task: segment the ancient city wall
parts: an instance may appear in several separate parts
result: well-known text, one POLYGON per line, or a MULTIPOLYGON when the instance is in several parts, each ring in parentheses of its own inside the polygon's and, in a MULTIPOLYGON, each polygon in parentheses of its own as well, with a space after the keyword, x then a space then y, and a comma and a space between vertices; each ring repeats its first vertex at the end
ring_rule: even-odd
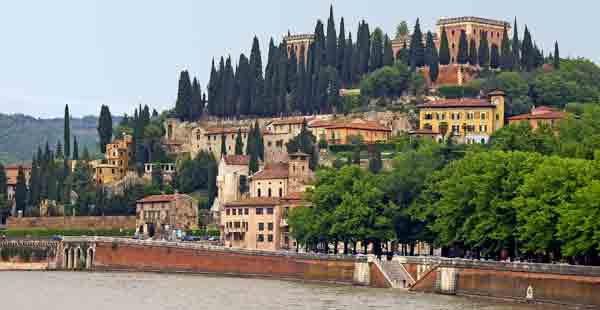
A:
POLYGON ((225 248, 168 243, 132 241, 128 242, 104 241, 96 242, 93 269, 97 270, 118 271, 181 272, 217 274, 227 275, 269 277, 281 279, 291 279, 369 285, 369 270, 367 261, 351 258, 260 252, 256 251, 234 250, 225 248))
POLYGON ((600 285, 600 267, 562 265, 515 263, 490 262, 456 259, 433 259, 403 258, 402 262, 405 267, 417 281, 411 290, 427 292, 438 292, 463 295, 475 295, 488 297, 571 305, 594 306, 600 306, 600 295, 596 293, 600 285))
POLYGON ((21 218, 11 217, 7 219, 7 229, 29 229, 38 228, 62 230, 67 230, 71 229, 76 230, 102 230, 125 229, 135 229, 136 221, 135 216, 118 216, 78 217, 67 216, 63 217, 25 217, 21 218))

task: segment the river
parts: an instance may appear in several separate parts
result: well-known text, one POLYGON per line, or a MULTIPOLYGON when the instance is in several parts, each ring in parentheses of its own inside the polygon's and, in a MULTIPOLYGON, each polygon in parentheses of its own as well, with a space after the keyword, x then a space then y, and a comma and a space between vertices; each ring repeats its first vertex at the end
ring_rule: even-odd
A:
POLYGON ((519 310, 542 309, 546 310, 555 309, 551 307, 508 303, 472 298, 401 292, 394 290, 258 279, 204 276, 200 275, 137 273, 86 273, 64 272, 0 272, 0 303, 3 309, 35 310, 44 309, 71 310, 186 310, 190 309, 199 310, 305 309, 309 310, 326 309, 349 309, 440 310, 497 310, 514 309, 519 310))

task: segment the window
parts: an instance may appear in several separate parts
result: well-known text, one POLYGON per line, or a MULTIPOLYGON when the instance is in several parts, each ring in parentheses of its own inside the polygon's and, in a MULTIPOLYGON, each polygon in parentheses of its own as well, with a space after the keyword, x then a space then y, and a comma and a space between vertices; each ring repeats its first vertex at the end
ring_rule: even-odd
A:
POLYGON ((427 120, 432 120, 433 118, 433 117, 432 113, 426 113, 424 119, 427 120))
POLYGON ((264 236, 263 234, 259 234, 257 238, 257 241, 260 242, 264 242, 264 236))
POLYGON ((229 216, 230 214, 230 209, 226 209, 226 215, 229 216))
POLYGON ((268 223, 268 229, 269 231, 273 231, 274 227, 273 223, 268 223))
POLYGON ((486 113, 482 112, 481 115, 481 120, 485 120, 487 116, 486 113))
POLYGON ((264 223, 259 223, 258 226, 258 230, 260 231, 264 231, 264 223))
POLYGON ((279 188, 279 197, 282 197, 283 195, 283 189, 281 188, 279 188))
POLYGON ((257 208, 256 210, 256 214, 258 215, 262 215, 263 213, 263 208, 257 208))
POLYGON ((244 209, 244 214, 247 215, 249 215, 249 209, 247 208, 244 209))
POLYGON ((272 197, 272 191, 270 187, 268 190, 268 197, 272 197))
POLYGON ((460 126, 458 125, 452 125, 452 133, 458 135, 460 132, 460 126))
POLYGON ((232 209, 232 215, 235 215, 233 216, 237 215, 237 209, 232 209))
POLYGON ((475 117, 475 113, 473 112, 468 112, 467 115, 467 119, 469 120, 473 120, 475 117))
POLYGON ((273 242, 273 235, 269 234, 271 235, 268 235, 268 242, 273 242))
POLYGON ((261 197, 261 191, 260 187, 257 191, 257 196, 260 197, 261 197))
POLYGON ((500 117, 498 113, 496 115, 496 120, 498 121, 500 117))
POLYGON ((274 209, 272 208, 267 208, 267 214, 272 215, 274 213, 274 209))

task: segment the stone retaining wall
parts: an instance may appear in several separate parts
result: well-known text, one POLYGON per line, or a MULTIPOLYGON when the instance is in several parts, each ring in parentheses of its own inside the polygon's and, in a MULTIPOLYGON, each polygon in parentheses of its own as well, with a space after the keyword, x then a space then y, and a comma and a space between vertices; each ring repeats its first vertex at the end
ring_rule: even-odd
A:
POLYGON ((26 217, 20 218, 12 217, 7 220, 7 229, 32 229, 36 228, 43 229, 70 230, 102 230, 125 229, 135 229, 136 221, 135 216, 114 216, 80 217, 67 216, 63 217, 26 217))

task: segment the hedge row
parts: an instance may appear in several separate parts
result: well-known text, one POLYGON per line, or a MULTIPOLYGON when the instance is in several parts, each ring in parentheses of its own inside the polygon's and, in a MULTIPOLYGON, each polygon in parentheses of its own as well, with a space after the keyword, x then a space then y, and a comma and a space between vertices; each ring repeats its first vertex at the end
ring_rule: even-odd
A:
MULTIPOLYGON (((358 145, 346 144, 338 144, 334 145, 330 145, 329 147, 329 151, 335 154, 335 153, 346 152, 351 152, 355 151, 356 147, 360 147, 361 152, 362 151, 367 151, 369 147, 369 145, 365 144, 358 145)), ((393 144, 375 143, 377 144, 373 144, 381 151, 394 151, 396 150, 396 146, 397 145, 393 144)))
POLYGON ((129 230, 119 230, 115 229, 111 230, 92 230, 94 229, 84 230, 75 229, 69 230, 65 230, 36 228, 34 229, 9 229, 0 232, 0 234, 4 234, 8 237, 14 237, 12 238, 23 237, 41 237, 64 236, 106 236, 110 237, 125 236, 134 236, 135 230, 127 229, 129 230))

